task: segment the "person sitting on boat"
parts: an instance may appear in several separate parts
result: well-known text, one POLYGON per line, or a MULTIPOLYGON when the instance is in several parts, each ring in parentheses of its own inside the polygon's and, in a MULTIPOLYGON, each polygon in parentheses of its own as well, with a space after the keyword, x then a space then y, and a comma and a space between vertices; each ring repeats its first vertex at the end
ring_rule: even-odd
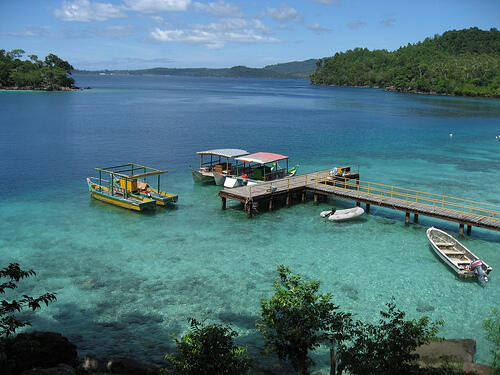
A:
POLYGON ((246 173, 243 173, 242 176, 243 181, 243 185, 247 185, 248 181, 247 182, 248 176, 246 173))
POLYGON ((483 268, 483 262, 479 259, 476 260, 471 262, 469 266, 469 269, 474 272, 477 276, 478 277, 478 281, 482 284, 488 282, 488 278, 483 268))

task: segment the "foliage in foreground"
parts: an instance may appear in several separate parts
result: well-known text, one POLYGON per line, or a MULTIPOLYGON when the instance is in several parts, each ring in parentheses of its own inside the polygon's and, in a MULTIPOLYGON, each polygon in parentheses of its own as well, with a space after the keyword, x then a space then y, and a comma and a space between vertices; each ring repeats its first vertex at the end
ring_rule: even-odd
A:
POLYGON ((433 93, 463 96, 487 96, 500 97, 500 31, 494 28, 484 31, 477 28, 460 30, 452 30, 415 44, 409 44, 392 52, 385 50, 369 50, 365 48, 357 48, 336 54, 329 58, 318 60, 316 72, 310 76, 312 84, 378 87, 390 87, 397 91, 433 93))
POLYGON ((43 61, 38 59, 37 55, 29 55, 29 60, 21 60, 25 52, 23 49, 16 49, 8 52, 0 48, 0 87, 13 88, 24 88, 50 90, 57 90, 63 88, 72 88, 75 80, 69 76, 74 68, 66 61, 53 54, 49 54, 43 61))
POLYGON ((381 317, 378 324, 372 324, 359 321, 354 323, 351 331, 352 337, 349 342, 343 341, 337 350, 340 374, 344 368, 351 374, 411 374, 422 373, 417 362, 419 356, 413 352, 419 346, 428 343, 435 338, 439 328, 443 323, 441 321, 430 323, 428 317, 423 317, 418 320, 405 320, 405 313, 397 308, 393 302, 387 304, 387 311, 380 311, 381 317))
POLYGON ((487 338, 494 345, 491 351, 492 357, 491 365, 493 369, 493 373, 496 375, 500 374, 500 312, 496 309, 492 309, 489 317, 483 321, 483 326, 486 330, 487 338))
POLYGON ((177 375, 210 375, 214 374, 241 375, 247 374, 252 365, 252 359, 248 356, 246 348, 236 347, 233 343, 233 338, 237 336, 237 333, 228 327, 221 326, 214 324, 203 326, 196 319, 191 319, 190 322, 191 327, 189 332, 179 340, 176 339, 177 355, 166 354, 165 359, 170 363, 170 369, 161 369, 161 374, 166 375, 174 374, 177 375))
POLYGON ((306 374, 313 361, 308 357, 308 352, 314 350, 322 344, 334 340, 343 340, 345 332, 344 328, 346 322, 350 322, 350 314, 335 311, 339 308, 331 302, 331 294, 318 294, 320 282, 303 280, 300 274, 292 275, 290 269, 283 265, 276 267, 280 278, 274 281, 275 294, 268 299, 261 299, 261 318, 257 325, 258 329, 264 336, 266 351, 270 353, 276 353, 281 360, 289 360, 299 375, 306 374))
MULTIPOLYGON (((0 302, 0 339, 5 338, 15 333, 17 329, 31 324, 29 321, 23 321, 15 317, 15 312, 20 312, 26 307, 34 311, 41 308, 43 302, 46 306, 51 302, 56 300, 55 294, 50 293, 45 293, 44 295, 34 298, 23 294, 21 299, 8 301, 3 298, 0 302)), ((20 268, 19 264, 15 263, 11 263, 8 267, 0 270, 0 294, 4 294, 8 289, 12 290, 17 288, 17 283, 22 279, 37 275, 34 270, 25 271, 20 268)))

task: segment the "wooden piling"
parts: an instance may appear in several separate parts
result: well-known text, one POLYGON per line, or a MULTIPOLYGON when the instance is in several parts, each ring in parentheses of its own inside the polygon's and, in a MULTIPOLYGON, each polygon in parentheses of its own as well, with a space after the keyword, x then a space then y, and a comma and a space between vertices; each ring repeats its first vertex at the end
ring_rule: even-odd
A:
POLYGON ((226 198, 224 197, 221 198, 222 204, 222 210, 225 210, 226 208, 226 198))
POLYGON ((269 211, 272 211, 273 209, 273 201, 272 197, 269 201, 269 211))
POLYGON ((301 200, 304 204, 306 197, 306 193, 304 189, 301 194, 301 200))
POLYGON ((463 236, 464 230, 464 225, 465 224, 461 223, 459 225, 459 236, 463 236))
POLYGON ((366 213, 369 213, 370 211, 370 204, 367 203, 366 206, 366 213))
POLYGON ((470 225, 467 225, 467 235, 471 235, 471 233, 472 225, 468 224, 470 225))
POLYGON ((405 225, 408 225, 410 221, 410 212, 407 211, 405 215, 405 225))
POLYGON ((315 193, 313 197, 314 199, 314 204, 317 205, 318 205, 318 194, 315 193))
POLYGON ((361 204, 358 200, 356 203, 357 208, 358 206, 359 208, 361 204))
POLYGON ((246 202, 245 209, 247 213, 247 217, 250 218, 252 217, 252 202, 248 202, 247 204, 246 202))
POLYGON ((414 223, 418 223, 418 217, 419 215, 415 213, 414 216, 414 223))
POLYGON ((290 203, 291 197, 289 192, 286 197, 286 206, 289 207, 290 207, 290 203))

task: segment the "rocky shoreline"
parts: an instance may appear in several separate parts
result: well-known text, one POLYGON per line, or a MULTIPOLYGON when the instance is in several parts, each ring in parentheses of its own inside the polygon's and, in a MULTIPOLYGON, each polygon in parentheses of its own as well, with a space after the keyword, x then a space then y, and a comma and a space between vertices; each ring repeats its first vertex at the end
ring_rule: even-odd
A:
POLYGON ((0 92, 1 90, 10 91, 63 91, 67 92, 78 91, 89 89, 91 88, 89 87, 82 87, 84 88, 76 87, 69 87, 47 88, 37 88, 29 86, 23 87, 1 87, 0 85, 0 92))
MULTIPOLYGON (((137 375, 150 375, 159 373, 160 368, 154 365, 142 363, 130 358, 116 356, 108 359, 97 359, 90 356, 78 357, 76 346, 58 332, 41 332, 35 331, 33 332, 19 334, 14 338, 7 339, 4 348, 7 359, 0 357, 0 373, 4 375, 98 375, 108 374, 137 375)), ((467 371, 481 375, 488 375, 491 367, 473 362, 476 349, 476 342, 471 339, 450 339, 431 343, 417 348, 416 353, 420 354, 420 367, 438 367, 445 363, 460 367, 467 371)))
POLYGON ((392 86, 384 87, 364 85, 363 86, 353 85, 334 85, 324 84, 326 85, 310 83, 313 85, 319 86, 338 87, 362 88, 383 89, 384 91, 408 94, 429 95, 451 97, 474 98, 496 99, 500 99, 499 97, 488 95, 469 96, 465 95, 456 95, 443 93, 439 93, 435 91, 431 91, 427 92, 409 88, 403 88, 392 86))

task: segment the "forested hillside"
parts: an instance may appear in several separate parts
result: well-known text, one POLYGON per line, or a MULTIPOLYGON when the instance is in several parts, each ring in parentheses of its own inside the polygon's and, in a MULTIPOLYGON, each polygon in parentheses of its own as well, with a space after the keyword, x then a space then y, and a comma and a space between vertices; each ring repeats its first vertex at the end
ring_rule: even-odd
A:
POLYGON ((464 96, 481 96, 500 97, 500 31, 494 28, 484 31, 477 28, 469 29, 448 31, 415 44, 410 44, 392 52, 385 50, 372 50, 358 48, 341 53, 336 53, 333 57, 318 60, 316 71, 310 77, 312 83, 320 85, 343 85, 350 86, 383 87, 393 91, 431 93, 464 96))
POLYGON ((30 55, 28 60, 21 60, 26 51, 18 49, 7 52, 3 49, 0 49, 0 88, 17 89, 59 90, 64 89, 72 89, 74 82, 73 78, 69 77, 73 68, 68 62, 53 54, 49 54, 43 61, 38 59, 37 55, 30 55))
POLYGON ((302 61, 294 61, 286 63, 282 63, 270 65, 265 66, 264 69, 275 71, 292 77, 299 78, 307 78, 315 71, 317 59, 309 59, 302 61))

